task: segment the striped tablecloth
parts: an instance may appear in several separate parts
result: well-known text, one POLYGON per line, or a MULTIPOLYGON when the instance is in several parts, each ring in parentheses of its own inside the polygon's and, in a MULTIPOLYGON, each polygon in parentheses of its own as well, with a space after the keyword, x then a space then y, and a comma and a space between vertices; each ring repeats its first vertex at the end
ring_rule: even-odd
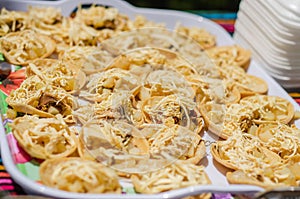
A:
MULTIPOLYGON (((210 19, 214 21, 219 24, 225 29, 232 35, 234 32, 234 24, 236 17, 236 13, 228 13, 216 11, 188 11, 197 14, 210 19)), ((20 186, 13 181, 10 176, 6 171, 2 163, 1 157, 0 159, 0 197, 6 195, 24 195, 25 193, 20 186)), ((300 92, 293 92, 289 94, 300 104, 300 92)), ((227 194, 224 194, 220 195, 214 195, 215 198, 232 198, 232 196, 227 194)))

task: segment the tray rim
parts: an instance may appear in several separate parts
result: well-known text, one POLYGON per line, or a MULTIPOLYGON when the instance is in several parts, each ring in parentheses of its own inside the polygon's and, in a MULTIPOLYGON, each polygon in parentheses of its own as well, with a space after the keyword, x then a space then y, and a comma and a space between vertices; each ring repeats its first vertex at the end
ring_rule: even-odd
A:
MULTIPOLYGON (((202 185, 192 186, 180 189, 165 192, 157 194, 85 194, 75 193, 54 189, 38 183, 30 179, 18 170, 13 160, 6 136, 5 130, 3 124, 1 123, 0 128, 1 154, 4 166, 14 181, 18 183, 24 190, 30 194, 36 194, 58 198, 114 198, 118 199, 125 198, 169 198, 178 198, 186 196, 200 194, 205 192, 222 193, 245 194, 254 194, 265 190, 261 187, 249 185, 228 185, 224 186, 216 185, 202 185)), ((200 16, 182 11, 162 9, 144 8, 136 7, 124 1, 120 0, 71 0, 49 1, 43 1, 31 0, 27 1, 15 0, 3 0, 0 2, 0 6, 16 4, 23 9, 29 5, 48 6, 53 6, 57 7, 64 6, 76 6, 80 3, 93 3, 109 5, 110 6, 121 7, 130 11, 134 14, 148 14, 153 15, 162 14, 166 16, 179 16, 188 20, 197 21, 204 26, 208 25, 212 27, 217 31, 224 36, 225 42, 230 45, 235 43, 233 39, 221 26, 210 20, 200 16)), ((285 91, 281 86, 262 69, 258 67, 258 66, 253 59, 250 64, 265 78, 267 78, 267 82, 272 85, 277 89, 280 89, 278 93, 285 95, 281 97, 286 98, 292 102, 296 109, 300 109, 298 105, 285 91)), ((0 114, 1 121, 3 119, 0 114)))

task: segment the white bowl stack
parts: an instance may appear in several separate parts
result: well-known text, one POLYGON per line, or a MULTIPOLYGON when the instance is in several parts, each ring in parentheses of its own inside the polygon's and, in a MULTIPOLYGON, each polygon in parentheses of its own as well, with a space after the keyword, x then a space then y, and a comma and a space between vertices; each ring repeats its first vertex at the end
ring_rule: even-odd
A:
POLYGON ((287 89, 296 89, 300 88, 300 0, 242 0, 240 6, 235 26, 234 40, 240 45, 251 50, 253 55, 252 56, 268 73, 271 76, 283 87, 287 89))

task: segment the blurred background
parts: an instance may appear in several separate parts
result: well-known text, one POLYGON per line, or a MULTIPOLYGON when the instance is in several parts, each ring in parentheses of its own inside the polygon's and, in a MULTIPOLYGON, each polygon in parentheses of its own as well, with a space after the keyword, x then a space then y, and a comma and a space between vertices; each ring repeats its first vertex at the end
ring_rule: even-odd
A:
POLYGON ((166 9, 187 10, 215 10, 228 12, 229 11, 233 12, 237 12, 239 6, 240 0, 208 0, 210 1, 204 0, 183 0, 185 1, 179 0, 148 0, 144 1, 136 0, 128 0, 126 1, 136 6, 143 7, 149 7, 166 9))
POLYGON ((234 27, 235 21, 237 17, 237 13, 239 9, 239 5, 241 0, 209 0, 211 1, 203 0, 183 0, 185 1, 179 0, 147 0, 143 1, 137 0, 125 0, 129 3, 135 6, 140 7, 146 7, 162 9, 171 9, 190 12, 204 17, 209 19, 217 23, 223 27, 229 34, 233 35, 234 31, 234 27))

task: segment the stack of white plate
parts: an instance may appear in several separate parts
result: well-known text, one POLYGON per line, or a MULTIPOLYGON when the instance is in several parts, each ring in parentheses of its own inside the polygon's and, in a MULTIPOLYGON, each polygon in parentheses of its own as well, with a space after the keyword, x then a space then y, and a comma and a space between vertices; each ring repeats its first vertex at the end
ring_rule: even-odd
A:
POLYGON ((251 50, 253 54, 253 58, 280 84, 287 89, 291 89, 300 88, 300 0, 242 0, 235 25, 234 40, 242 46, 251 50))

